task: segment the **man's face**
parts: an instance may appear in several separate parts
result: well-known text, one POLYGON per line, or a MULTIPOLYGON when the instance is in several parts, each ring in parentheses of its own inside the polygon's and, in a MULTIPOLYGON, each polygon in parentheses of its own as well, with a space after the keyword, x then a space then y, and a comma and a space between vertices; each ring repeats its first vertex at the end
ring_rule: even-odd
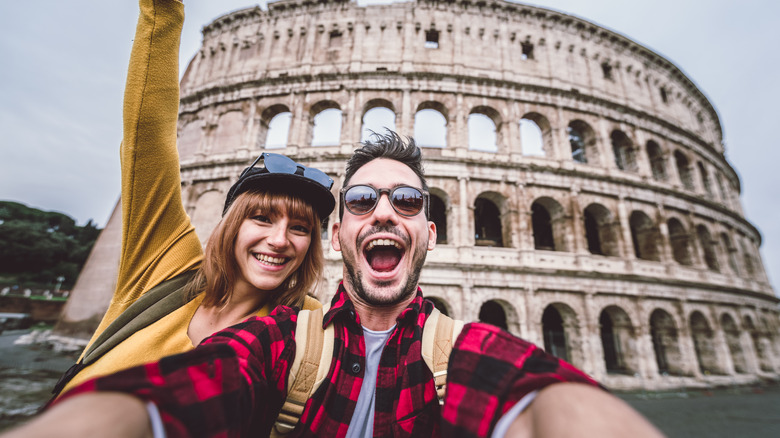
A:
MULTIPOLYGON (((337 251, 341 251, 343 257, 345 286, 351 298, 373 306, 392 306, 411 298, 416 290, 420 272, 426 258, 426 251, 434 248, 436 240, 435 224, 426 219, 424 210, 412 217, 402 216, 395 211, 387 194, 381 194, 375 209, 364 215, 355 215, 345 208, 343 219, 333 226, 332 246, 337 251)), ((379 158, 368 163, 355 172, 348 185, 367 184, 379 189, 392 189, 401 185, 407 185, 422 190, 422 184, 418 176, 406 165, 394 160, 379 158)))

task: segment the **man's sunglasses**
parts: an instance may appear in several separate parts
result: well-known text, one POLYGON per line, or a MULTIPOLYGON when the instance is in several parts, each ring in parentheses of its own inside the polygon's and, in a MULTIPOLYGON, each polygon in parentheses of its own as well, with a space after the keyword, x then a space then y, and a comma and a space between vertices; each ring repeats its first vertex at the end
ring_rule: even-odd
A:
POLYGON ((364 215, 369 213, 375 209, 382 194, 387 194, 390 202, 394 210, 400 215, 409 217, 417 215, 425 208, 427 218, 429 196, 428 192, 409 186, 404 185, 395 187, 391 189, 378 189, 370 185, 352 185, 341 189, 340 193, 342 205, 351 213, 355 215, 364 215))
POLYGON ((275 173, 301 175, 321 185, 329 190, 333 184, 333 180, 325 173, 318 169, 304 166, 283 155, 272 153, 262 153, 250 166, 243 171, 239 177, 239 181, 252 170, 257 163, 262 159, 265 169, 270 173, 275 173))

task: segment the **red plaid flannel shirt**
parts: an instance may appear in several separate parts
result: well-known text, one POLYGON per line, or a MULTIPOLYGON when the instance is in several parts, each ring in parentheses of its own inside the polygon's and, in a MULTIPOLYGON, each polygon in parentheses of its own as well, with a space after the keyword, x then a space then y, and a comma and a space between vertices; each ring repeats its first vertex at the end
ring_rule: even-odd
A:
MULTIPOLYGON (((418 288, 417 296, 397 318, 397 326, 391 335, 381 357, 377 378, 374 437, 487 436, 503 413, 529 392, 559 381, 595 382, 573 367, 545 353, 531 344, 487 324, 467 324, 457 342, 449 363, 448 389, 443 408, 439 406, 431 372, 421 358, 422 328, 433 307, 418 288)), ((89 381, 67 393, 60 400, 88 391, 117 391, 130 393, 157 404, 169 437, 188 436, 267 436, 286 396, 289 369, 295 354, 296 309, 279 307, 267 318, 253 318, 212 335, 193 351, 165 358, 160 361, 89 381)), ((365 365, 365 347, 360 319, 341 285, 322 324, 335 324, 334 356, 327 378, 307 403, 300 422, 290 437, 343 437, 346 433, 361 388, 365 365)))

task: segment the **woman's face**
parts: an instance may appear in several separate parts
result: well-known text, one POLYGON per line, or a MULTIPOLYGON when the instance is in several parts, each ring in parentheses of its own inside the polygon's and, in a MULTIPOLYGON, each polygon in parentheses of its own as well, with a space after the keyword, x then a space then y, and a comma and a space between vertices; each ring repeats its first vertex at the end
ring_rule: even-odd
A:
POLYGON ((280 286, 285 279, 298 269, 307 253, 311 242, 311 227, 306 221, 291 218, 286 211, 270 214, 257 210, 242 222, 238 231, 235 244, 235 256, 238 267, 238 276, 234 292, 252 292, 256 290, 270 291, 280 286))

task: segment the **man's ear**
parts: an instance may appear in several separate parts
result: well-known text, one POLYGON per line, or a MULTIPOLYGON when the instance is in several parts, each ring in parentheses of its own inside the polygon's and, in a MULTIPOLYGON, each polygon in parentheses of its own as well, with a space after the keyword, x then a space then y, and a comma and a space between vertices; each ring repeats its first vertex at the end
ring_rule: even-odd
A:
POLYGON ((339 240, 339 236, 340 222, 339 224, 338 222, 333 224, 332 229, 331 245, 334 250, 337 251, 341 251, 341 249, 339 240))
POLYGON ((434 249, 436 245, 437 237, 436 224, 432 221, 428 221, 428 226, 429 236, 427 249, 430 251, 434 249))

